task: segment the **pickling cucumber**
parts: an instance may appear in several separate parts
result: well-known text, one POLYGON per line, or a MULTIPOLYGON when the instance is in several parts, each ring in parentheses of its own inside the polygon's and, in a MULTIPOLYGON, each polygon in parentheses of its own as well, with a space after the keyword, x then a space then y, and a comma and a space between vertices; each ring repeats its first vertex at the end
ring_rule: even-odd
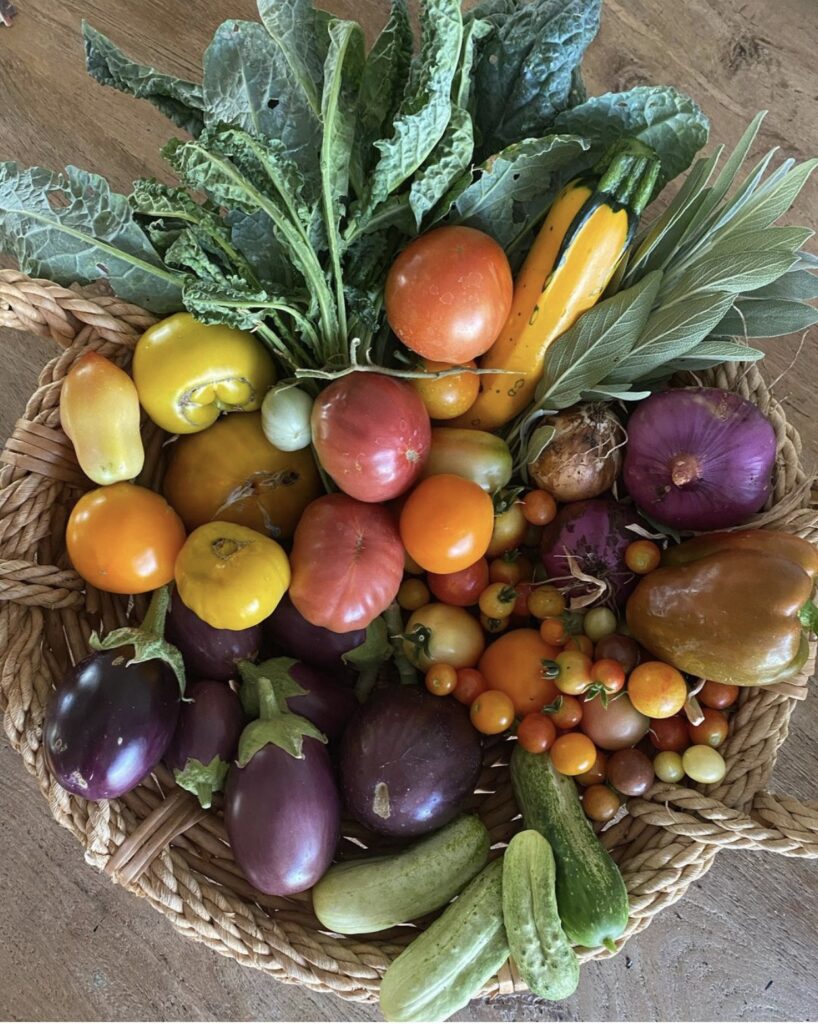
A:
POLYGON ((488 831, 475 815, 461 815, 448 825, 403 851, 396 854, 339 864, 331 868, 312 890, 314 910, 320 922, 328 929, 344 934, 356 934, 377 932, 422 916, 443 906, 464 887, 487 862, 490 844, 488 831))
POLYGON ((486 867, 451 905, 396 958, 383 977, 380 995, 380 1009, 388 1021, 443 1021, 469 1002, 506 961, 509 951, 503 920, 502 893, 503 860, 495 860, 486 867))
POLYGON ((579 979, 579 963, 562 927, 555 894, 555 861, 549 842, 537 831, 530 829, 514 835, 505 853, 502 885, 504 923, 512 957, 522 978, 534 994, 550 1000, 560 1000, 568 997, 576 990, 579 979))
POLYGON ((554 770, 550 756, 529 753, 516 744, 511 759, 511 773, 514 792, 526 828, 535 829, 547 839, 552 848, 556 866, 556 899, 565 934, 573 944, 591 947, 603 945, 612 950, 627 926, 629 913, 628 894, 619 869, 598 839, 582 809, 574 781, 554 770))

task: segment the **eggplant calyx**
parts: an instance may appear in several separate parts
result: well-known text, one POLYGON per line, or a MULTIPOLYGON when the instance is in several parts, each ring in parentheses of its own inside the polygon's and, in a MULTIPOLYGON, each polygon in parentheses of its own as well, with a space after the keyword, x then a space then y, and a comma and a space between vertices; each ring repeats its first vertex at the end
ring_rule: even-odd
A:
POLYGON ((259 708, 259 718, 245 727, 239 741, 237 762, 240 767, 245 767, 254 756, 265 746, 271 743, 279 747, 296 759, 303 759, 303 740, 306 735, 327 744, 327 737, 305 718, 287 710, 286 699, 279 699, 270 678, 262 676, 257 681, 259 708))
POLYGON ((247 659, 240 660, 237 665, 242 681, 239 694, 243 709, 247 715, 253 718, 263 717, 260 706, 259 685, 262 680, 266 680, 270 685, 278 706, 284 705, 285 711, 287 698, 305 695, 307 691, 297 683, 290 673, 291 668, 298 664, 297 660, 287 657, 280 657, 267 660, 257 666, 247 659))
POLYGON ((184 696, 186 682, 184 664, 181 652, 164 638, 165 624, 170 599, 169 588, 165 586, 154 591, 145 617, 140 627, 123 627, 112 631, 102 638, 94 631, 88 645, 97 652, 115 650, 122 647, 132 647, 133 655, 127 662, 127 667, 139 663, 154 660, 163 661, 173 672, 179 684, 180 694, 184 696))
POLYGON ((342 655, 342 661, 360 671, 373 666, 379 667, 391 658, 393 653, 389 640, 387 627, 383 617, 379 616, 370 622, 366 629, 365 639, 360 645, 342 655))
POLYGON ((203 809, 211 808, 213 794, 222 791, 229 767, 228 763, 224 761, 217 755, 207 764, 193 758, 188 758, 183 769, 174 771, 174 777, 177 784, 193 794, 198 800, 203 809))

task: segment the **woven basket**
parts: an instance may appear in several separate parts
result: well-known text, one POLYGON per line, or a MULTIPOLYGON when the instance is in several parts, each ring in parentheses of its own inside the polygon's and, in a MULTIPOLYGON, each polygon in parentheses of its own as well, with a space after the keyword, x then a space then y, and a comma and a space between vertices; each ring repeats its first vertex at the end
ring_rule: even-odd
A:
MULTIPOLYGON (((90 632, 138 621, 147 603, 98 592, 87 586, 68 565, 63 539, 67 515, 79 495, 90 487, 59 424, 60 386, 69 368, 87 347, 127 366, 137 337, 155 318, 138 308, 108 296, 98 297, 6 270, 0 272, 0 325, 52 338, 63 350, 48 366, 3 452, 0 481, 0 701, 6 734, 38 781, 55 819, 81 840, 87 861, 150 902, 183 934, 272 977, 352 1000, 374 1001, 386 966, 417 932, 408 925, 368 938, 334 936, 322 931, 312 912, 310 894, 285 899, 259 894, 242 878, 232 858, 219 810, 206 812, 161 769, 135 791, 117 800, 91 803, 65 792, 48 773, 41 744, 43 710, 50 693, 69 665, 85 655, 90 632)), ((743 690, 723 751, 728 771, 721 785, 694 789, 657 783, 643 798, 629 800, 627 815, 601 835, 622 870, 630 896, 630 920, 619 946, 650 923, 653 916, 682 897, 690 884, 708 871, 719 848, 763 849, 791 856, 818 857, 818 807, 764 791, 796 702, 806 696, 806 675, 773 687, 743 690)), ((799 460, 800 442, 755 366, 729 365, 701 375, 701 381, 733 390, 752 400, 770 419, 779 437, 775 484, 770 506, 757 520, 818 542, 818 511, 799 460)), ((508 776, 508 742, 489 743, 474 803, 496 843, 507 841, 519 825, 508 776)), ((156 487, 161 478, 162 432, 145 422, 146 467, 140 482, 156 487)), ((378 839, 345 822, 339 856, 361 856, 361 845, 377 848, 378 839)), ((509 964, 485 989, 485 996, 525 990, 509 964)), ((582 949, 581 961, 611 956, 606 949, 582 949)))

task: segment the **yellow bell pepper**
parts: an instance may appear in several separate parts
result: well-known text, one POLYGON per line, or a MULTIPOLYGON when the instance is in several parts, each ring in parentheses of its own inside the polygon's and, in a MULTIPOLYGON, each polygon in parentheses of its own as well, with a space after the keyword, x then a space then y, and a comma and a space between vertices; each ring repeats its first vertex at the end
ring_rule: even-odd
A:
POLYGON ((90 479, 101 486, 134 479, 141 472, 144 462, 144 452, 140 432, 140 411, 137 390, 129 375, 105 357, 94 351, 88 351, 77 360, 63 382, 60 394, 60 418, 63 429, 73 444, 81 468, 90 479))
POLYGON ((267 391, 275 382, 275 371, 271 357, 263 345, 253 334, 224 325, 207 325, 199 323, 189 313, 177 313, 152 326, 141 336, 134 353, 133 374, 140 401, 151 419, 164 430, 178 434, 194 433, 212 425, 222 412, 258 410, 267 391))
POLYGON ((291 577, 287 555, 277 542, 249 528, 233 523, 216 521, 204 524, 189 535, 176 560, 175 577, 177 588, 182 602, 208 624, 217 629, 241 630, 256 625, 268 617, 276 607, 289 586, 291 577))

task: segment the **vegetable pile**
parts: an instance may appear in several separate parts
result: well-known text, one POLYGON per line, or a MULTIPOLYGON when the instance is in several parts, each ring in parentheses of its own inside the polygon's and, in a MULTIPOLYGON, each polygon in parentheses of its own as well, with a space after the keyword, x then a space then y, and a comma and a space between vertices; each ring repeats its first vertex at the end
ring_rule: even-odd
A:
POLYGON ((763 356, 747 340, 805 329, 818 320, 816 258, 802 249, 810 230, 779 225, 817 162, 773 164, 773 152, 742 174, 762 118, 755 118, 732 153, 699 157, 709 123, 693 101, 665 86, 587 98, 579 63, 599 24, 597 0, 484 0, 464 15, 457 0, 426 0, 416 48, 404 0, 393 0, 390 19, 368 54, 360 27, 295 0, 259 0, 260 22, 225 21, 205 53, 202 82, 182 82, 133 61, 91 26, 84 27, 88 68, 96 80, 152 102, 184 132, 162 149, 178 185, 140 180, 126 199, 100 177, 69 166, 63 174, 0 162, 0 242, 29 272, 65 283, 99 281, 162 318, 137 341, 130 374, 92 350, 78 357, 61 387, 60 419, 92 484, 70 513, 65 540, 71 564, 89 585, 116 594, 153 594, 145 622, 91 640, 92 653, 58 685, 45 715, 44 744, 51 772, 68 791, 92 800, 117 798, 164 762, 202 805, 222 812, 235 861, 256 890, 281 896, 310 890, 321 926, 345 934, 372 934, 442 910, 385 972, 380 1005, 388 1020, 444 1020, 478 992, 510 955, 533 993, 554 1001, 572 995, 580 974, 574 946, 617 948, 629 920, 626 885, 596 834, 659 781, 718 784, 728 771, 721 753, 742 688, 785 680, 804 666, 817 620, 818 552, 804 540, 755 525, 772 492, 776 432, 759 410, 734 393, 671 381, 675 374, 763 356), (501 852, 473 810, 485 750, 511 742, 510 772, 524 828, 501 852), (141 413, 169 435, 161 493, 144 486, 141 413), (348 826, 386 854, 339 860, 338 839, 348 826), (656 216, 650 203, 681 174, 672 198, 656 216))

